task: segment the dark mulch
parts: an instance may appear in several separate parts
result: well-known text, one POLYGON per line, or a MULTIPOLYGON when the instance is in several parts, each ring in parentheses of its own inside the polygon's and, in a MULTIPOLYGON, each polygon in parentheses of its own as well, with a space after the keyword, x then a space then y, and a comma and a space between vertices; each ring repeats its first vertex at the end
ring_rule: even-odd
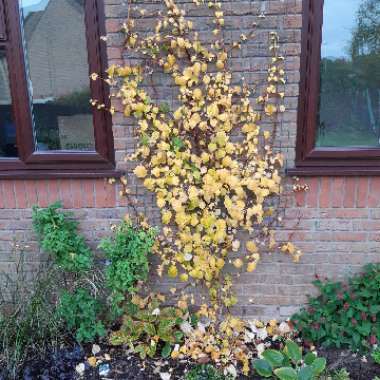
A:
MULTIPOLYGON (((114 352, 113 360, 110 362, 112 370, 109 377, 116 380, 130 380, 134 379, 139 380, 155 380, 160 379, 159 372, 168 372, 172 373, 171 380, 183 379, 183 375, 186 369, 190 368, 193 363, 186 361, 181 362, 170 360, 159 360, 159 363, 165 363, 157 373, 157 361, 147 360, 143 362, 136 356, 127 356, 118 350, 114 352)), ((376 364, 370 356, 366 356, 365 362, 360 355, 353 355, 351 352, 338 350, 320 350, 318 355, 326 357, 328 364, 328 368, 332 370, 337 370, 345 367, 351 376, 351 380, 371 380, 376 376, 380 376, 380 365, 376 364)), ((96 370, 92 370, 91 373, 88 373, 86 379, 93 380, 102 379, 96 374, 96 370)), ((252 374, 248 377, 240 377, 239 380, 258 380, 262 378, 252 374)))
POLYGON ((373 361, 370 355, 365 356, 365 358, 357 354, 353 354, 349 351, 335 350, 324 350, 322 349, 318 351, 319 356, 326 357, 328 364, 328 368, 332 370, 337 370, 345 367, 350 374, 352 380, 372 380, 376 376, 380 376, 380 365, 373 361))
MULTIPOLYGON (((160 373, 171 373, 170 380, 176 380, 183 379, 183 374, 193 365, 189 360, 167 360, 163 359, 155 360, 148 359, 143 361, 137 356, 122 348, 104 347, 97 357, 101 359, 107 353, 112 358, 108 361, 98 362, 97 367, 91 367, 86 360, 91 351, 90 347, 81 348, 77 346, 71 349, 64 349, 48 354, 44 358, 32 360, 28 362, 19 378, 21 380, 76 380, 80 378, 87 380, 111 379, 116 380, 161 380, 160 373), (85 372, 83 377, 78 376, 75 370, 76 364, 85 363, 85 372), (104 370, 108 365, 110 370, 107 376, 103 377, 99 375, 99 368, 104 370)), ((380 376, 380 366, 373 362, 370 356, 366 356, 366 362, 360 355, 354 355, 348 351, 336 350, 324 350, 320 349, 318 354, 327 358, 329 369, 336 370, 345 367, 350 374, 352 380, 371 380, 376 376, 380 376)), ((246 377, 241 377, 240 380, 257 380, 261 378, 253 375, 246 377)), ((0 380, 7 380, 6 375, 2 376, 0 370, 0 380)))

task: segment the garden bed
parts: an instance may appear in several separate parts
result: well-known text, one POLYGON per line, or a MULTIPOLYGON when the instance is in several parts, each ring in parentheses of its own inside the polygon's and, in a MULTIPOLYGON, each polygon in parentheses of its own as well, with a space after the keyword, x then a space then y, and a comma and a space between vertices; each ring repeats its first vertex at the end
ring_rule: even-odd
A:
MULTIPOLYGON (((119 347, 105 347, 96 355, 97 362, 95 366, 91 366, 87 359, 93 357, 90 346, 82 350, 78 347, 68 350, 64 350, 52 355, 48 355, 43 359, 35 359, 28 362, 20 378, 24 380, 51 380, 55 379, 68 380, 76 379, 95 380, 105 379, 124 380, 181 380, 188 369, 195 364, 189 360, 141 359, 137 355, 129 353, 127 349, 119 347), (82 375, 75 369, 84 368, 85 370, 82 375), (103 370, 104 376, 99 375, 103 370)), ((380 376, 380 366, 372 361, 370 356, 362 357, 348 351, 334 350, 325 350, 321 349, 318 354, 327 358, 329 370, 338 370, 346 367, 351 380, 371 380, 376 376, 380 376)), ((252 373, 249 377, 240 376, 240 380, 257 380, 262 378, 252 373)), ((1 380, 7 379, 0 375, 1 380)), ((322 376, 321 380, 328 380, 322 376)))

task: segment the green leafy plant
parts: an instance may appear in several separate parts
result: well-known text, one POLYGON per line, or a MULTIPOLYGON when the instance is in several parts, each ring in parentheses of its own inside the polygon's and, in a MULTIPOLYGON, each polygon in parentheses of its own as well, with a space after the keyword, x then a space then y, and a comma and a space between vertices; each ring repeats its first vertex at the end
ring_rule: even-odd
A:
POLYGON ((270 378, 274 377, 281 380, 311 380, 316 379, 324 370, 326 366, 326 359, 317 357, 314 353, 310 352, 303 356, 302 353, 302 349, 294 342, 290 340, 287 340, 284 348, 282 351, 271 349, 265 350, 262 355, 263 359, 257 359, 253 361, 253 366, 256 372, 261 376, 265 378, 270 378))
POLYGON ((131 221, 127 221, 115 226, 113 236, 102 240, 99 246, 105 253, 108 263, 105 272, 105 276, 106 286, 111 290, 113 314, 117 315, 121 314, 123 310, 119 305, 125 298, 125 292, 134 293, 136 290, 136 285, 138 281, 146 281, 149 273, 149 258, 157 233, 156 229, 150 228, 145 228, 133 225, 131 221))
POLYGON ((333 380, 350 380, 350 375, 346 369, 347 368, 342 368, 339 370, 337 370, 333 372, 332 377, 333 380))
POLYGON ((119 331, 112 333, 110 339, 111 343, 115 345, 128 344, 144 360, 146 356, 153 357, 160 350, 161 356, 165 358, 169 357, 172 351, 172 346, 182 342, 184 336, 180 328, 181 323, 187 318, 187 312, 179 308, 171 307, 162 307, 163 298, 158 295, 151 295, 143 299, 135 294, 126 306, 126 313, 123 317, 123 322, 119 331))
POLYGON ((78 223, 72 219, 72 214, 59 210, 62 206, 61 202, 57 202, 46 208, 33 207, 33 221, 33 225, 41 243, 41 247, 52 255, 54 262, 64 270, 70 272, 82 272, 90 270, 93 264, 93 258, 92 253, 82 236, 78 234, 78 223))
POLYGON ((380 366, 380 349, 378 346, 371 354, 371 356, 375 363, 379 364, 380 366))
POLYGON ((226 376, 218 370, 218 369, 211 365, 197 365, 190 369, 186 374, 184 378, 186 380, 230 380, 233 378, 230 376, 226 376))
POLYGON ((58 315, 65 321, 68 329, 74 332, 77 342, 92 342, 97 336, 101 337, 105 335, 105 328, 99 317, 102 310, 102 305, 86 288, 77 288, 74 292, 64 291, 61 295, 57 311, 58 315))
POLYGON ((380 264, 371 264, 364 267, 363 273, 353 276, 347 283, 316 280, 314 283, 320 291, 320 295, 309 299, 309 306, 293 316, 292 321, 295 327, 305 340, 320 344, 327 347, 346 347, 354 350, 367 351, 371 345, 376 344, 380 337, 380 264))
POLYGON ((342 369, 331 371, 327 370, 327 369, 320 375, 319 375, 317 379, 320 380, 351 380, 350 375, 346 369, 344 368, 340 368, 342 369))

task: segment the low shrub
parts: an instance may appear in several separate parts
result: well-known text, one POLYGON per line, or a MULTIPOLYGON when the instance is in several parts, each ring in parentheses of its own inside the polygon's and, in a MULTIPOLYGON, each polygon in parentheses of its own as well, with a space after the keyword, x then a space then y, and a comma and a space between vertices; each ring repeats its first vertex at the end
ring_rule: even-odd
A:
POLYGON ((115 345, 128 344, 144 360, 146 356, 153 357, 160 351, 162 357, 166 358, 170 356, 174 345, 183 341, 184 335, 180 328, 181 323, 187 318, 187 311, 174 307, 165 307, 161 305, 164 300, 160 295, 153 295, 149 296, 144 299, 135 295, 127 305, 121 328, 117 331, 112 333, 110 339, 111 343, 115 345))
POLYGON ((319 288, 320 295, 309 299, 308 306, 292 317, 292 321, 296 330, 300 333, 304 340, 320 344, 326 347, 349 348, 356 351, 367 351, 370 347, 378 342, 380 337, 380 264, 370 264, 365 267, 363 272, 351 278, 347 283, 316 280, 314 284, 319 288))
POLYGON ((190 369, 186 374, 184 378, 184 380, 232 380, 232 376, 226 376, 213 366, 211 365, 199 365, 190 369))
MULTIPOLYGON (((100 248, 104 250, 108 264, 105 270, 105 288, 102 280, 103 276, 95 266, 92 252, 78 231, 78 222, 73 219, 73 214, 59 209, 63 206, 59 201, 45 208, 33 207, 33 225, 41 244, 42 249, 49 253, 49 261, 35 278, 29 278, 28 267, 24 265, 24 260, 17 265, 19 272, 14 279, 9 276, 9 284, 0 290, 0 367, 7 367, 7 378, 12 371, 14 378, 25 358, 31 353, 38 354, 54 347, 54 342, 60 342, 66 337, 73 335, 78 342, 91 342, 106 334, 105 319, 108 309, 105 294, 111 293, 111 309, 113 316, 118 315, 123 311, 122 304, 126 293, 135 293, 138 282, 147 280, 149 269, 148 259, 157 233, 155 229, 135 226, 129 221, 114 227, 113 237, 101 241, 100 248), (10 290, 8 295, 3 292, 10 290)), ((176 309, 162 308, 162 314, 150 324, 149 315, 144 315, 142 311, 130 315, 137 318, 146 318, 146 334, 150 332, 149 328, 154 325, 154 335, 157 335, 157 342, 163 342, 162 355, 170 355, 171 347, 165 343, 174 343, 179 336, 173 323, 177 319, 176 309)), ((150 352, 142 342, 136 346, 141 356, 150 352)), ((148 306, 157 308, 154 300, 148 306)))
POLYGON ((59 201, 45 208, 33 207, 33 226, 39 238, 42 248, 50 254, 54 264, 61 270, 66 281, 63 289, 57 295, 58 299, 56 311, 59 318, 65 322, 67 331, 72 333, 78 342, 92 342, 96 337, 105 335, 105 328, 103 322, 99 319, 101 312, 104 308, 104 301, 96 297, 93 293, 98 292, 101 285, 94 266, 93 253, 87 245, 84 238, 78 231, 78 222, 73 219, 73 214, 59 209, 63 206, 59 201), (94 291, 90 292, 83 284, 91 284, 94 291))
POLYGON ((113 227, 113 236, 102 240, 98 247, 105 252, 105 256, 108 261, 105 271, 105 280, 106 286, 111 290, 112 308, 113 314, 116 316, 122 314, 123 310, 120 306, 125 297, 125 293, 134 293, 136 290, 136 284, 140 281, 147 281, 149 270, 149 258, 157 233, 156 229, 150 228, 145 228, 133 225, 131 221, 126 221, 113 227))
POLYGON ((91 251, 87 245, 83 236, 78 233, 78 222, 72 219, 72 214, 58 210, 63 206, 59 201, 45 208, 39 208, 35 206, 33 209, 33 226, 39 238, 42 248, 47 252, 51 254, 55 263, 65 271, 72 272, 84 272, 90 270, 93 264, 93 256, 91 251))
POLYGON ((95 338, 104 336, 106 331, 103 323, 100 318, 103 306, 86 288, 76 288, 73 292, 63 291, 60 297, 59 304, 57 310, 58 315, 64 320, 68 329, 73 332, 75 337, 78 342, 92 342, 95 338))
POLYGON ((264 378, 274 378, 282 380, 310 380, 317 379, 319 375, 323 372, 326 366, 326 359, 317 357, 314 353, 310 352, 303 356, 302 353, 302 349, 294 342, 290 340, 287 340, 283 351, 270 349, 265 350, 262 354, 263 359, 257 359, 253 360, 253 367, 258 374, 264 378))

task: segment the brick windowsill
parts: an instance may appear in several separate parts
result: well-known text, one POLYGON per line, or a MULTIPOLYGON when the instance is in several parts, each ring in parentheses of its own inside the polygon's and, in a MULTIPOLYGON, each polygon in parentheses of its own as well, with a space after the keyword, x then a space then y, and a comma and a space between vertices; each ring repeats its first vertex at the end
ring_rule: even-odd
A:
POLYGON ((73 179, 106 178, 120 178, 123 173, 118 170, 81 170, 61 170, 57 171, 53 170, 17 170, 15 171, 0 171, 0 180, 3 179, 58 179, 62 178, 73 179))
POLYGON ((290 176, 306 177, 325 176, 380 176, 380 167, 317 167, 296 167, 292 168, 286 169, 286 174, 290 176))

